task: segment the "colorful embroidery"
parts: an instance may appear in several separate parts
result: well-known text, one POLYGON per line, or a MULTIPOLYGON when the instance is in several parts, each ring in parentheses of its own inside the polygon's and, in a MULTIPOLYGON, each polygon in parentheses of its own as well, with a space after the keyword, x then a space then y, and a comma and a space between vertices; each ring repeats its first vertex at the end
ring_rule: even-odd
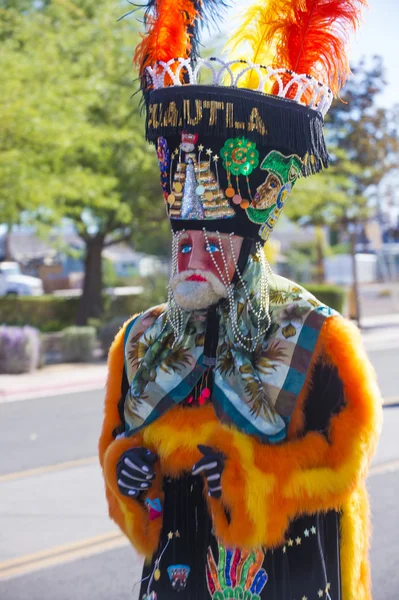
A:
POLYGON ((169 171, 170 163, 170 154, 167 142, 165 138, 161 137, 158 138, 157 153, 161 178, 161 185, 164 192, 167 192, 168 188, 169 171))
POLYGON ((246 176, 250 175, 254 169, 259 165, 259 153, 254 142, 252 142, 244 137, 227 139, 221 151, 221 156, 223 160, 223 165, 227 172, 235 176, 241 175, 246 176))
POLYGON ((149 518, 150 520, 154 520, 158 518, 162 515, 162 507, 161 500, 158 498, 153 499, 147 498, 145 502, 147 508, 149 512, 149 518))
POLYGON ((243 600, 260 600, 260 595, 268 580, 268 576, 266 572, 262 567, 264 560, 264 554, 260 549, 255 552, 250 552, 246 550, 232 549, 228 549, 219 543, 219 558, 217 566, 211 548, 208 549, 206 570, 206 574, 208 590, 212 600, 224 600, 228 599, 243 600))
POLYGON ((190 567, 186 565, 172 565, 167 568, 167 570, 172 586, 175 591, 181 591, 185 589, 190 571, 190 567))
POLYGON ((207 220, 233 217, 235 213, 219 185, 218 164, 219 156, 209 148, 205 150, 202 144, 197 145, 199 135, 183 133, 179 150, 173 154, 180 157, 171 184, 172 190, 168 197, 168 202, 170 206, 169 215, 170 219, 199 220, 207 220), (182 162, 181 156, 182 152, 186 153, 182 162), (216 173, 212 169, 212 162, 216 173))
POLYGON ((303 164, 300 158, 296 155, 285 156, 277 151, 271 151, 265 158, 261 165, 261 169, 268 172, 265 180, 257 189, 252 201, 252 206, 248 207, 246 211, 249 219, 254 223, 263 224, 258 233, 262 239, 266 240, 277 221, 286 200, 291 191, 293 186, 300 175, 303 164))

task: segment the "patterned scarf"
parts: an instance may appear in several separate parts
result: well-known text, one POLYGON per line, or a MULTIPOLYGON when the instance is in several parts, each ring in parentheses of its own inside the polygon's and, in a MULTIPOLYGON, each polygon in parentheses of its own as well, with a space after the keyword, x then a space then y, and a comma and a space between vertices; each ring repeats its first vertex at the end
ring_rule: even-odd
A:
MULTIPOLYGON (((247 351, 235 342, 227 303, 218 304, 219 330, 212 394, 212 403, 219 420, 257 437, 264 442, 279 442, 285 438, 297 398, 304 384, 311 359, 323 322, 333 311, 319 302, 302 287, 274 274, 270 279, 270 305, 271 325, 266 335, 253 352, 247 351)), ((203 361, 206 323, 206 311, 185 312, 182 334, 175 344, 173 331, 167 320, 166 305, 145 333, 137 333, 137 318, 130 323, 125 333, 125 367, 130 386, 125 403, 125 417, 127 433, 131 435, 154 421, 172 407, 183 402, 200 380, 207 368, 203 361)), ((258 330, 255 312, 250 310, 242 280, 236 286, 234 296, 240 331, 248 339, 253 338, 258 330)), ((251 255, 242 278, 249 292, 252 306, 256 309, 259 305, 261 265, 255 255, 251 255)))

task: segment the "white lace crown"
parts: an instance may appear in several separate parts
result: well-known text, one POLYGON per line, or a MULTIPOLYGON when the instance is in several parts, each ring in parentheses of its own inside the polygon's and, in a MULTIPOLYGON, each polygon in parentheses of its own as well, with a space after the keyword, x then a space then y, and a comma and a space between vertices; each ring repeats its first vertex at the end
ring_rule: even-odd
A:
POLYGON ((190 59, 178 58, 172 59, 167 62, 161 61, 146 69, 151 79, 154 90, 170 87, 170 80, 173 86, 194 85, 202 85, 201 76, 205 75, 210 72, 212 79, 210 85, 215 86, 238 88, 241 79, 251 70, 255 71, 258 76, 258 86, 255 91, 267 93, 273 83, 278 85, 278 92, 272 95, 278 97, 292 100, 320 112, 324 117, 331 105, 333 98, 333 94, 331 90, 312 76, 304 74, 297 74, 284 68, 273 68, 269 66, 257 65, 244 60, 237 60, 225 62, 218 58, 213 57, 206 59, 198 58, 194 64, 190 59), (292 77, 285 84, 283 76, 288 74, 292 77), (183 73, 185 82, 183 84, 183 73))

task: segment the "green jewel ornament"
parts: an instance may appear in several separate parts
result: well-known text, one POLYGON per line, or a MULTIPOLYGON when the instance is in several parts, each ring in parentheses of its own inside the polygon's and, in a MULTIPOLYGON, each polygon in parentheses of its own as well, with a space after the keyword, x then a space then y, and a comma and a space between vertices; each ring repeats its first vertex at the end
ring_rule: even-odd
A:
POLYGON ((223 165, 227 172, 235 176, 243 175, 248 177, 259 164, 259 153, 254 142, 252 142, 244 137, 239 138, 231 138, 226 141, 220 153, 223 161, 223 165))

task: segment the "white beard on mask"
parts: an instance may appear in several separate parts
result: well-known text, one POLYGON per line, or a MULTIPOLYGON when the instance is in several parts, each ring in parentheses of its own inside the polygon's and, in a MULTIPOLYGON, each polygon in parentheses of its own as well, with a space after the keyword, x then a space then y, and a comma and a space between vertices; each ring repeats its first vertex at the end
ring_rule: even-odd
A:
POLYGON ((186 270, 173 276, 170 281, 170 285, 174 296, 175 301, 181 309, 186 311, 201 310, 215 304, 222 298, 227 298, 227 289, 223 283, 211 272, 200 270, 186 270), (188 281, 187 278, 193 275, 199 275, 207 281, 188 281))

